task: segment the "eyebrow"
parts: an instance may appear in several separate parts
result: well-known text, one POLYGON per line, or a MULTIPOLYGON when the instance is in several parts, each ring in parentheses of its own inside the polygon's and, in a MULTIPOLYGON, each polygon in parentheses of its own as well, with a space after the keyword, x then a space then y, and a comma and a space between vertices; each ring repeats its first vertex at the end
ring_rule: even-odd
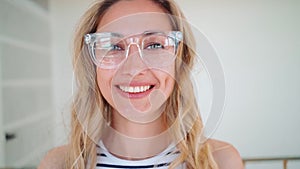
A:
POLYGON ((153 30, 148 30, 146 31, 142 32, 144 33, 134 34, 125 35, 115 32, 98 32, 101 33, 107 33, 120 37, 126 37, 134 35, 146 35, 147 36, 152 35, 158 33, 162 33, 165 31, 153 30))
POLYGON ((157 33, 163 33, 164 31, 153 30, 149 30, 144 32, 141 34, 147 35, 151 35, 157 33))

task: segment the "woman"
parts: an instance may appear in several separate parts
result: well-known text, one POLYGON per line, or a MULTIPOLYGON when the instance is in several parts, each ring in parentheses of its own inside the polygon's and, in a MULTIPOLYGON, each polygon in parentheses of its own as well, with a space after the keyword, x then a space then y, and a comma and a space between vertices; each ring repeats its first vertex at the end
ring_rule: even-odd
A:
POLYGON ((72 110, 72 130, 69 144, 51 150, 40 164, 39 168, 81 168, 181 168, 196 169, 200 168, 207 169, 239 169, 243 167, 239 154, 234 147, 229 144, 216 140, 206 139, 203 135, 203 126, 194 95, 192 83, 189 75, 193 65, 195 55, 193 37, 189 27, 184 21, 184 16, 172 0, 103 0, 95 3, 85 14, 76 32, 74 48, 74 70, 77 81, 78 92, 74 99, 72 110))

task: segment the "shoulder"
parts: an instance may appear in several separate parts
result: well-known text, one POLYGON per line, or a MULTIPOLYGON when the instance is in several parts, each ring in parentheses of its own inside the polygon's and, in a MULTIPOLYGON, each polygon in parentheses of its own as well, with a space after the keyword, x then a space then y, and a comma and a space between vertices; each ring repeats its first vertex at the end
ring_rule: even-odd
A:
POLYGON ((64 146, 57 147, 50 150, 45 156, 40 163, 38 167, 38 169, 63 169, 64 167, 65 160, 65 156, 67 152, 67 145, 62 145, 64 146))
POLYGON ((211 149, 213 156, 220 169, 242 169, 244 168, 242 160, 240 155, 236 148, 232 145, 228 143, 221 141, 213 139, 208 139, 207 143, 211 149))

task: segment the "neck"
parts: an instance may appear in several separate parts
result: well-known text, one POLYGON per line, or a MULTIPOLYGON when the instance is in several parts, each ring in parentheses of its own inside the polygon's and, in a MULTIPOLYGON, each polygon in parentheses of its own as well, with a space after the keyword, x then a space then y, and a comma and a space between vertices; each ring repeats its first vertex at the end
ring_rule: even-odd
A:
POLYGON ((115 129, 117 131, 129 137, 140 138, 144 138, 156 136, 158 135, 167 129, 167 125, 162 115, 153 121, 152 122, 144 123, 140 123, 131 121, 128 119, 124 117, 119 113, 117 112, 113 112, 112 119, 111 127, 115 129))
POLYGON ((102 140, 107 149, 114 155, 124 159, 142 159, 151 157, 163 151, 172 141, 170 137, 168 132, 166 123, 162 115, 154 121, 147 123, 139 123, 133 122, 127 119, 121 115, 117 112, 113 112, 111 123, 110 127, 106 128, 103 133, 102 140))

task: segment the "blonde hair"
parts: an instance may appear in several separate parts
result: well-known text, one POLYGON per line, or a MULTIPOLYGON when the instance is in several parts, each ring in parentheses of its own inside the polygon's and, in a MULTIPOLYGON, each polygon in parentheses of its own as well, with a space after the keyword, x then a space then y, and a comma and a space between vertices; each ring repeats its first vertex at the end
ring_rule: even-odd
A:
MULTIPOLYGON (((104 0, 95 2, 83 16, 75 34, 74 41, 74 49, 73 60, 74 74, 76 78, 77 91, 72 106, 71 129, 70 140, 65 168, 68 169, 77 169, 94 168, 96 165, 96 157, 97 143, 94 141, 100 139, 101 131, 103 124, 110 119, 112 107, 106 101, 101 94, 96 79, 96 67, 88 55, 87 49, 83 43, 84 34, 96 32, 97 26, 105 12, 114 4, 121 0, 104 0)), ((173 22, 173 28, 183 32, 184 38, 178 49, 178 54, 175 66, 175 76, 176 82, 172 93, 166 103, 165 113, 166 121, 172 131, 175 140, 180 140, 177 146, 180 152, 180 156, 170 164, 169 168, 173 169, 178 165, 184 162, 188 169, 214 169, 218 168, 213 158, 212 153, 207 142, 201 143, 205 137, 203 135, 204 128, 197 105, 193 89, 190 73, 194 63, 195 57, 195 42, 189 25, 183 22, 185 18, 183 14, 173 0, 150 0, 161 7, 169 15, 173 22)))

